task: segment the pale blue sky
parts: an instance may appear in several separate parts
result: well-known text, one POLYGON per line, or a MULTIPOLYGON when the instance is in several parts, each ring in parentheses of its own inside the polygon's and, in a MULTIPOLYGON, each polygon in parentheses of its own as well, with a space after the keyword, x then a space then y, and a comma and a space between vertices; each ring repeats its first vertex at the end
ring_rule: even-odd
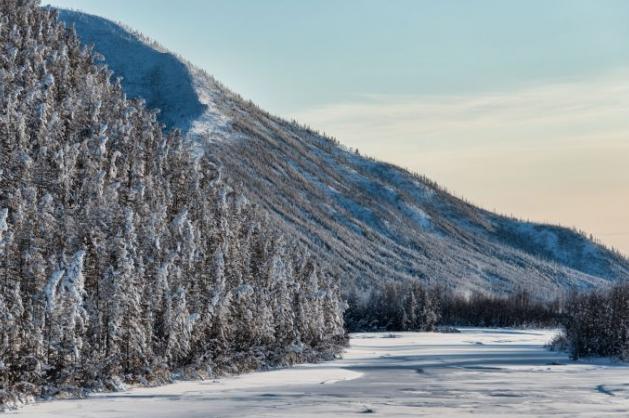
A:
POLYGON ((206 69, 233 89, 275 112, 292 111, 313 105, 352 100, 358 96, 370 94, 419 94, 466 93, 594 74, 614 68, 629 66, 629 1, 532 0, 521 1, 489 0, 432 0, 356 1, 232 0, 54 0, 49 3, 62 7, 75 8, 124 22, 206 69))
POLYGON ((126 23, 208 71, 233 90, 276 114, 301 120, 366 153, 426 174, 454 191, 487 208, 531 219, 580 227, 629 254, 629 4, 626 0, 433 0, 346 0, 299 0, 51 0, 51 5, 78 9, 126 23))

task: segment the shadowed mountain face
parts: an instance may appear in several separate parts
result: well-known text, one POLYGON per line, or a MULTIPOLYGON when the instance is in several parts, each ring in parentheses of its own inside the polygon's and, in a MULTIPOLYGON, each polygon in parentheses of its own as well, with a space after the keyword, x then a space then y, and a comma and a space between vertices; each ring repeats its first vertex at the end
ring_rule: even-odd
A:
POLYGON ((450 195, 429 180, 394 166, 358 155, 313 131, 272 116, 227 90, 205 73, 125 29, 104 19, 74 12, 61 11, 60 16, 67 24, 76 25, 77 33, 84 42, 93 43, 115 75, 123 77, 128 96, 145 98, 150 107, 161 109, 160 117, 167 128, 179 127, 195 142, 196 151, 210 153, 222 166, 225 181, 267 210, 282 228, 335 268, 347 291, 354 285, 369 287, 375 281, 418 278, 424 281, 462 289, 479 289, 496 292, 509 292, 516 288, 528 288, 540 296, 550 296, 556 291, 575 288, 583 289, 629 278, 629 261, 571 230, 554 226, 522 222, 485 211, 450 195))
POLYGON ((200 116, 204 111, 204 107, 198 99, 185 64, 174 55, 155 46, 149 46, 136 35, 114 23, 102 18, 61 10, 60 17, 68 26, 74 26, 83 43, 97 45, 96 50, 105 57, 116 56, 116 61, 125 65, 110 66, 115 72, 115 77, 123 77, 123 86, 128 98, 144 98, 149 108, 160 109, 160 120, 169 128, 189 129, 191 120, 200 116))

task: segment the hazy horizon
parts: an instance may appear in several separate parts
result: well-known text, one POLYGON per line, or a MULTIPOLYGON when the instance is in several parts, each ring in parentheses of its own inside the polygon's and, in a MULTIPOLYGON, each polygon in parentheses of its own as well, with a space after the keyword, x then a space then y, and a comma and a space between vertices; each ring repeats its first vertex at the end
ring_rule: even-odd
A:
POLYGON ((307 5, 278 0, 262 3, 243 1, 188 1, 182 4, 159 0, 122 1, 56 0, 43 3, 77 9, 126 23, 211 73, 230 88, 274 114, 305 123, 364 153, 424 174, 453 192, 483 207, 520 218, 576 227, 629 255, 629 118, 629 3, 618 1, 536 1, 519 4, 491 1, 468 3, 455 1, 433 2, 398 1, 385 8, 379 2, 358 0, 341 4, 325 1, 307 5))

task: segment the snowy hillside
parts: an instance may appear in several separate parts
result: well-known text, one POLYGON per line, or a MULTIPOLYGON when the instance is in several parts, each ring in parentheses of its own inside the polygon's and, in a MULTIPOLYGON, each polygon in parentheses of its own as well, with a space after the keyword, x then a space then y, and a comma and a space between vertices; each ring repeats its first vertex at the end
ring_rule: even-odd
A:
POLYGON ((74 25, 82 41, 94 44, 115 74, 124 77, 123 86, 128 96, 145 98, 149 107, 161 109, 160 120, 168 127, 178 127, 224 167, 225 181, 271 213, 287 232, 310 248, 312 252, 338 269, 346 290, 356 284, 362 287, 383 280, 413 278, 458 288, 508 292, 518 287, 528 288, 541 295, 568 288, 588 288, 629 277, 629 262, 621 256, 568 229, 522 222, 485 211, 454 197, 429 180, 389 164, 363 157, 344 148, 336 142, 313 131, 270 115, 223 87, 207 74, 124 28, 101 18, 63 10, 59 16, 69 25, 74 25))

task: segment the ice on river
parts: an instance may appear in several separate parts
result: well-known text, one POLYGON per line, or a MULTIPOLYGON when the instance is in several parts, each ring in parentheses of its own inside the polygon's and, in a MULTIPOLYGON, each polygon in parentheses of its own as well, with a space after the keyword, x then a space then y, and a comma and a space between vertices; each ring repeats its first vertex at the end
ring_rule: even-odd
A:
POLYGON ((551 330, 524 330, 467 328, 456 334, 424 333, 362 333, 352 335, 351 344, 343 359, 332 362, 201 382, 181 382, 156 388, 136 389, 126 392, 110 394, 97 394, 85 400, 52 401, 26 407, 15 413, 15 417, 60 418, 89 417, 99 418, 146 417, 206 418, 211 417, 342 417, 365 413, 374 416, 401 417, 434 416, 446 417, 469 416, 545 416, 582 417, 629 416, 629 367, 625 364, 602 360, 571 362, 565 354, 550 352, 543 347, 556 333, 551 330))

